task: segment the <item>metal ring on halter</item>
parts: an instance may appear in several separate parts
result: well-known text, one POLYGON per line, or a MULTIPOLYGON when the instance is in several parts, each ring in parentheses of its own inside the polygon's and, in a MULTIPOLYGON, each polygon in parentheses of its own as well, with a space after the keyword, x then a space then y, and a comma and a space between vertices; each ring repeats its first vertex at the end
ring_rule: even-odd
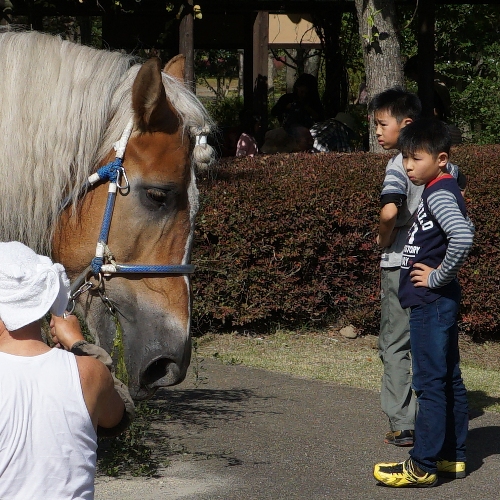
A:
POLYGON ((120 192, 128 190, 130 186, 125 170, 122 166, 119 170, 120 174, 117 178, 116 184, 118 189, 120 190, 120 192), (122 185, 119 183, 120 177, 120 175, 123 177, 125 183, 126 184, 122 185))
POLYGON ((85 280, 85 284, 89 284, 90 285, 88 289, 89 290, 95 290, 100 288, 102 284, 103 279, 103 275, 99 271, 97 284, 92 283, 89 278, 95 278, 95 277, 92 271, 89 271, 86 276, 85 280))
POLYGON ((75 310, 76 302, 74 299, 75 298, 70 297, 68 304, 68 306, 71 302, 70 310, 66 309, 67 310, 63 313, 63 317, 64 319, 72 314, 73 314, 74 310, 75 310))

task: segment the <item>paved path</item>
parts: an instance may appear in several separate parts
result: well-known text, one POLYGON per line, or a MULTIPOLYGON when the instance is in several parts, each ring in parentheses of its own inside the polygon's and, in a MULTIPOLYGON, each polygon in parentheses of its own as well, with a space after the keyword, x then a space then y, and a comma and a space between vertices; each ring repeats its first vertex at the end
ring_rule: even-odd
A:
POLYGON ((471 419, 468 446, 468 477, 462 480, 441 481, 436 488, 395 490, 377 485, 372 476, 373 464, 378 461, 401 460, 407 456, 407 450, 382 444, 382 436, 387 429, 379 407, 378 393, 292 377, 239 366, 229 366, 213 361, 205 361, 201 374, 207 378, 205 383, 197 387, 190 380, 171 390, 161 392, 155 399, 155 403, 173 417, 157 430, 170 464, 154 479, 118 479, 98 478, 96 486, 96 500, 151 500, 155 499, 226 500, 373 500, 414 499, 437 500, 498 500, 500 496, 500 414, 486 413, 471 419), (178 451, 169 457, 168 448, 178 451))

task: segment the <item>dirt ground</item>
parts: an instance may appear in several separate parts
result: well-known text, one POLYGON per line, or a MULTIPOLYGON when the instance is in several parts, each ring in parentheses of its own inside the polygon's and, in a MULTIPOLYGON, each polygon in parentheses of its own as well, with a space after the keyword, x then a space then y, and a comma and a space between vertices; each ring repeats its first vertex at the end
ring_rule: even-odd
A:
MULTIPOLYGON (((463 500, 467 499, 498 500, 498 485, 495 477, 500 465, 500 414, 481 410, 471 417, 468 445, 468 476, 462 480, 441 480, 436 488, 391 492, 377 485, 372 475, 374 463, 378 461, 398 461, 407 458, 408 449, 385 445, 382 438, 388 427, 381 412, 378 392, 235 365, 224 364, 218 360, 205 360, 206 381, 201 385, 195 385, 192 376, 175 388, 159 391, 153 402, 163 420, 155 422, 153 439, 157 450, 169 464, 151 478, 118 477, 113 479, 98 477, 96 483, 96 500, 148 500, 159 499, 220 500, 361 500, 386 500, 390 498, 401 500, 463 500)), ((363 342, 373 342, 377 337, 356 339, 363 342)), ((479 356, 477 349, 472 349, 472 356, 479 356)), ((355 342, 345 347, 354 349, 355 342)))

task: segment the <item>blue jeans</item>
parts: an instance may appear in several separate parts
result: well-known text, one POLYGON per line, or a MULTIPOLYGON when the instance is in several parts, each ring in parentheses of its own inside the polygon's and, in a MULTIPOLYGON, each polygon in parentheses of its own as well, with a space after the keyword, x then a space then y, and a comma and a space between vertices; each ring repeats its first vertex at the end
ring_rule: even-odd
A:
POLYGON ((415 445, 409 454, 421 469, 430 473, 435 473, 437 459, 445 459, 451 461, 466 461, 465 445, 468 429, 468 409, 466 389, 463 382, 459 365, 459 359, 457 317, 460 300, 460 290, 457 282, 457 290, 452 297, 441 297, 429 304, 412 307, 410 317, 410 333, 413 373, 413 388, 417 396, 418 408, 415 426, 415 445))

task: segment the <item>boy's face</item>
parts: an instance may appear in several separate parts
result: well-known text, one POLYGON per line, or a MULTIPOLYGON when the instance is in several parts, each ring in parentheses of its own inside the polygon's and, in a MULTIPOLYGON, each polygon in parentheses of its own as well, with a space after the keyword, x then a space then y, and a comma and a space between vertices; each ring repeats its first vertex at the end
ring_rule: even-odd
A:
POLYGON ((417 186, 424 185, 436 178, 440 177, 446 173, 446 167, 448 160, 448 154, 444 152, 434 155, 422 150, 418 150, 412 155, 403 154, 403 165, 411 182, 417 186))
POLYGON ((379 143, 385 150, 396 149, 400 131, 400 130, 413 121, 411 118, 406 118, 399 122, 397 120, 389 111, 385 110, 374 111, 374 123, 376 128, 375 133, 379 143))

